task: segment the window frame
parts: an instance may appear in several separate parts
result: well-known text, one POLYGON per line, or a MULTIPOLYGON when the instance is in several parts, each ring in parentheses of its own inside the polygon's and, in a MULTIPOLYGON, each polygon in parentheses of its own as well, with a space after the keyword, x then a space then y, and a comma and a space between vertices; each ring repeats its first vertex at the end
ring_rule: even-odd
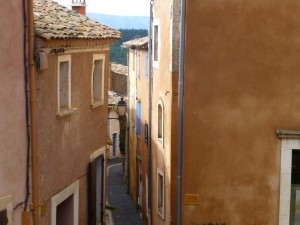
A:
POLYGON ((140 69, 141 65, 139 64, 141 63, 140 56, 141 58, 140 54, 140 50, 138 50, 137 53, 137 72, 139 80, 140 78, 140 69))
POLYGON ((157 212, 163 220, 165 217, 164 218, 165 214, 165 176, 163 170, 162 170, 159 168, 157 168, 157 193, 156 198, 157 202, 156 206, 157 212), (163 205, 159 206, 159 192, 160 188, 159 185, 160 179, 159 179, 161 175, 162 180, 161 195, 162 204, 163 205))
POLYGON ((141 124, 142 126, 141 118, 141 114, 142 106, 141 101, 136 101, 136 134, 139 138, 140 137, 142 133, 142 129, 141 124))
POLYGON ((71 92, 72 85, 71 84, 71 70, 72 66, 71 65, 72 61, 71 59, 71 55, 60 55, 62 56, 58 56, 57 71, 57 114, 55 114, 59 117, 62 117, 66 115, 68 115, 74 112, 75 109, 72 109, 71 105, 71 101, 72 97, 71 92), (60 84, 61 73, 60 68, 61 70, 61 63, 63 62, 68 62, 68 76, 67 74, 68 80, 68 86, 67 84, 68 90, 68 98, 67 103, 68 101, 67 107, 61 107, 60 90, 61 82, 60 84))
POLYGON ((290 224, 295 224, 294 218, 295 216, 295 200, 296 192, 300 190, 300 184, 292 184, 291 187, 291 196, 290 200, 291 198, 290 205, 290 224))
POLYGON ((73 225, 78 225, 79 221, 79 180, 76 180, 76 181, 55 195, 51 197, 51 225, 56 225, 57 217, 56 219, 57 213, 57 208, 59 204, 60 204, 68 198, 73 195, 73 225))
POLYGON ((277 134, 281 141, 281 157, 280 162, 281 160, 280 167, 280 185, 279 208, 279 225, 285 225, 290 224, 291 216, 292 183, 291 181, 292 171, 292 154, 293 150, 300 150, 300 131, 291 131, 277 130, 277 134))
POLYGON ((164 105, 161 99, 157 105, 157 142, 161 144, 162 148, 164 145, 164 105), (159 120, 160 120, 159 113, 159 106, 160 106, 162 111, 161 112, 161 126, 158 125, 160 125, 159 120), (161 137, 159 137, 159 131, 161 128, 161 137))
POLYGON ((136 70, 136 50, 134 49, 130 50, 132 51, 132 71, 135 72, 136 70))
POLYGON ((153 28, 152 45, 152 57, 153 67, 155 68, 159 68, 160 56, 160 24, 160 20, 158 18, 154 18, 153 21, 153 25, 152 30, 153 28), (155 49, 155 44, 156 40, 155 35, 155 28, 157 25, 157 49, 155 49), (157 60, 155 60, 155 51, 157 51, 157 60))
POLYGON ((145 73, 147 79, 149 75, 149 53, 147 50, 145 60, 145 73))
POLYGON ((105 70, 105 55, 103 54, 93 54, 92 75, 91 73, 91 107, 94 108, 96 107, 104 104, 104 92, 105 70), (95 61, 97 61, 98 60, 102 60, 102 78, 101 76, 102 81, 101 93, 101 98, 99 99, 95 99, 94 88, 94 77, 95 65, 95 61))

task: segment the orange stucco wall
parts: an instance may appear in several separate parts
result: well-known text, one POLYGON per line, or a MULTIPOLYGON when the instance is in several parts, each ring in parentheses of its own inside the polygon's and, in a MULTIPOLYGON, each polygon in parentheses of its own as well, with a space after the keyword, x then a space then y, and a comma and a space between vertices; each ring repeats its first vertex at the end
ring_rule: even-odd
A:
POLYGON ((137 165, 136 161, 137 147, 137 138, 135 129, 136 127, 136 92, 137 94, 136 85, 136 57, 133 57, 133 54, 137 55, 135 51, 129 50, 128 53, 129 61, 128 68, 129 84, 128 82, 129 88, 128 98, 129 116, 129 189, 135 203, 137 204, 137 196, 138 192, 137 187, 137 165))
POLYGON ((153 82, 152 105, 152 189, 152 204, 153 224, 175 224, 176 215, 174 209, 176 209, 176 201, 175 199, 176 189, 175 185, 176 183, 175 177, 176 165, 172 163, 176 163, 176 136, 177 132, 176 127, 177 85, 177 74, 176 70, 178 62, 176 61, 176 57, 172 57, 178 50, 174 44, 176 41, 173 42, 172 37, 175 41, 175 33, 171 33, 176 31, 175 26, 173 7, 176 7, 173 1, 154 1, 153 10, 153 15, 154 23, 159 24, 159 66, 153 64, 153 82), (157 178, 159 169, 164 173, 164 207, 163 216, 158 212, 157 199, 157 178), (163 144, 158 139, 158 106, 160 103, 163 107, 163 144))
POLYGON ((80 192, 79 197, 79 224, 87 224, 87 169, 92 153, 102 148, 106 149, 107 133, 107 101, 109 69, 109 50, 72 53, 64 53, 71 56, 71 107, 76 109, 74 113, 57 119, 57 78, 58 54, 48 54, 49 68, 42 71, 37 74, 37 78, 38 90, 37 94, 38 100, 38 140, 39 162, 39 192, 41 202, 46 202, 47 210, 46 214, 41 217, 41 224, 50 224, 51 208, 51 197, 78 179, 80 192), (104 101, 105 103, 95 108, 91 108, 91 79, 93 64, 93 54, 105 54, 104 101))
POLYGON ((140 50, 138 54, 139 54, 140 60, 139 59, 140 65, 140 76, 137 77, 137 96, 141 103, 141 134, 138 138, 137 143, 137 151, 138 153, 141 157, 141 162, 140 160, 142 171, 142 211, 144 220, 146 221, 147 206, 146 205, 147 200, 146 199, 146 178, 147 180, 146 174, 148 174, 148 147, 146 143, 144 138, 145 136, 145 123, 149 124, 148 119, 148 110, 149 106, 148 91, 148 84, 149 80, 147 75, 146 74, 146 69, 147 51, 144 51, 140 50))
POLYGON ((183 205, 183 224, 200 224, 221 221, 231 224, 252 225, 257 224, 274 225, 278 224, 279 193, 280 143, 275 133, 276 129, 283 129, 300 130, 300 124, 299 109, 300 105, 299 72, 299 52, 300 48, 298 44, 300 32, 299 19, 300 2, 293 0, 276 1, 270 0, 254 1, 191 1, 187 0, 186 25, 186 47, 184 89, 183 166, 183 197, 187 194, 198 194, 200 199, 199 205, 183 205))
POLYGON ((149 104, 148 93, 148 86, 149 82, 148 75, 146 75, 146 69, 147 51, 138 49, 134 50, 130 49, 129 52, 129 94, 129 98, 130 115, 129 113, 130 121, 130 140, 129 144, 130 154, 130 191, 136 204, 140 205, 139 209, 144 221, 147 222, 147 198, 146 189, 147 183, 146 181, 148 173, 148 148, 147 144, 144 139, 145 135, 145 123, 149 124, 148 119, 148 108, 149 104), (136 106, 138 100, 141 105, 141 135, 136 135, 136 106), (141 187, 140 185, 138 171, 139 165, 141 169, 141 187), (135 57, 132 56, 135 54, 135 57), (132 62, 135 60, 135 63, 132 62), (141 188, 141 191, 138 189, 141 188))
MULTIPOLYGON (((25 108, 25 89, 23 58, 23 28, 22 5, 21 1, 6 1, 1 3, 0 12, 1 41, 0 46, 0 103, 0 199, 8 195, 12 195, 13 199, 13 206, 24 201, 25 197, 26 157, 26 149, 27 144, 26 135, 25 108)), ((13 221, 14 224, 21 224, 21 215, 22 207, 18 207, 14 212, 13 221)))

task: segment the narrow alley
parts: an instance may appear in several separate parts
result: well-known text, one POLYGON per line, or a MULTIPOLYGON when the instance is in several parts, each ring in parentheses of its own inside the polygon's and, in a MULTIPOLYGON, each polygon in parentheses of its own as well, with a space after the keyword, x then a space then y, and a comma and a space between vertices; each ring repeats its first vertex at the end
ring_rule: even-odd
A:
POLYGON ((144 223, 140 217, 135 205, 131 197, 127 192, 127 187, 123 179, 124 178, 123 173, 123 168, 122 164, 125 158, 116 158, 114 159, 108 159, 107 176, 107 192, 108 202, 109 206, 113 207, 112 214, 112 220, 114 220, 109 223, 112 225, 143 225, 144 223))

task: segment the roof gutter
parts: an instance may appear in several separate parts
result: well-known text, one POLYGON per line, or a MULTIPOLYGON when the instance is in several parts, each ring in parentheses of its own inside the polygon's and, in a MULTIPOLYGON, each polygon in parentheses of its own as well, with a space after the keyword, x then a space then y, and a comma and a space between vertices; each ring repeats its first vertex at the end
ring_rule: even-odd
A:
POLYGON ((39 221, 38 189, 38 176, 37 145, 37 132, 36 127, 37 129, 36 114, 36 85, 35 74, 34 51, 34 25, 33 4, 33 0, 28 0, 27 5, 28 3, 28 22, 29 44, 28 49, 29 71, 29 77, 30 109, 30 120, 31 124, 30 128, 31 132, 31 156, 32 178, 32 199, 33 221, 33 225, 38 225, 39 221))

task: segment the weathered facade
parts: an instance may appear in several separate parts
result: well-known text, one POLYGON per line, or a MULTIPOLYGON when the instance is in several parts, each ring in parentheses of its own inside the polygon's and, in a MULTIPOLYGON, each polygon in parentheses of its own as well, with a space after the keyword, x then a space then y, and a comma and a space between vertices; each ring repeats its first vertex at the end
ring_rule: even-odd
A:
POLYGON ((125 65, 115 63, 111 63, 110 66, 110 85, 109 90, 114 92, 120 95, 127 96, 127 79, 128 74, 127 69, 128 71, 127 66, 123 66, 125 65))
POLYGON ((22 212, 24 205, 23 203, 26 198, 26 167, 28 144, 26 129, 26 110, 24 56, 23 36, 24 26, 22 13, 23 9, 21 1, 6 1, 1 2, 0 15, 1 38, 0 45, 0 101, 0 215, 1 219, 0 223, 9 224, 21 224, 22 212))
POLYGON ((136 204, 141 216, 143 217, 144 221, 147 221, 147 196, 148 192, 147 188, 148 170, 148 158, 147 154, 148 150, 148 141, 147 137, 148 133, 148 115, 149 101, 148 88, 149 82, 148 59, 148 37, 141 38, 122 43, 124 47, 128 49, 128 72, 129 70, 128 79, 128 103, 129 129, 128 127, 129 135, 128 147, 129 165, 128 164, 129 172, 129 190, 136 204))
POLYGON ((298 157, 300 121, 299 111, 300 101, 298 97, 300 90, 298 86, 299 80, 299 37, 300 33, 299 18, 300 3, 294 0, 274 1, 269 0, 259 1, 187 1, 185 21, 186 29, 184 68, 183 129, 183 169, 182 224, 206 224, 210 222, 218 223, 252 225, 256 224, 275 225, 283 225, 299 223, 298 190, 299 177, 296 177, 300 162, 298 157), (192 194, 194 198, 189 199, 187 194, 192 194))
POLYGON ((154 1, 153 6, 152 33, 152 77, 153 81, 152 92, 152 115, 151 119, 152 163, 152 216, 153 224, 175 224, 176 218, 176 159, 177 139, 177 99, 178 68, 179 32, 179 16, 180 8, 179 1, 175 0, 169 0, 167 1, 154 1))
POLYGON ((115 39, 120 38, 119 32, 88 19, 86 17, 48 0, 36 0, 34 6, 36 43, 39 60, 37 64, 36 78, 37 86, 37 138, 38 160, 38 181, 39 201, 42 208, 40 219, 40 223, 45 225, 64 224, 68 221, 75 225, 80 224, 96 224, 103 223, 105 200, 106 147, 107 143, 107 112, 109 69, 109 47, 115 39), (46 10, 47 15, 43 15, 46 10))

